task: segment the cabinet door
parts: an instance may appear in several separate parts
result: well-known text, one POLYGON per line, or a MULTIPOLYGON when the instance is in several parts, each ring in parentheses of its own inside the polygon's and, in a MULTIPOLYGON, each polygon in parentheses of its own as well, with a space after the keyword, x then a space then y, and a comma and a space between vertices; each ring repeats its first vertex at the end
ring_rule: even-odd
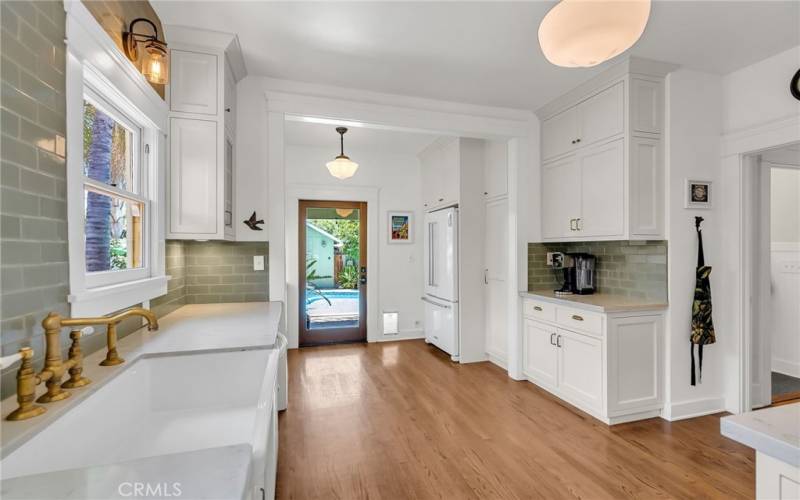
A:
POLYGON ((577 107, 572 107, 542 122, 541 139, 542 156, 545 160, 553 157, 570 152, 576 148, 576 141, 578 137, 577 112, 577 107))
POLYGON ((556 333, 555 329, 545 324, 525 319, 524 324, 524 373, 539 384, 549 388, 555 388, 557 384, 558 360, 558 349, 554 344, 556 333))
POLYGON ((236 82, 232 71, 226 60, 225 67, 224 105, 224 117, 225 127, 232 135, 235 133, 236 121, 236 82))
POLYGON ((624 236, 624 213, 625 201, 624 178, 624 149, 623 138, 610 143, 590 148, 579 153, 580 185, 581 212, 578 235, 582 237, 589 236, 624 236))
POLYGON ((487 198, 499 197, 507 194, 507 174, 508 152, 508 143, 504 141, 487 141, 486 148, 486 160, 484 172, 484 180, 485 194, 487 198))
POLYGON ((601 340, 595 338, 565 330, 557 329, 558 357, 558 376, 557 380, 559 392, 566 398, 580 405, 596 411, 601 411, 603 399, 602 348, 601 340))
POLYGON ((602 140, 624 133, 624 94, 623 81, 589 98, 578 105, 579 128, 578 139, 578 146, 586 146, 602 140))
POLYGON ((437 176, 436 181, 438 182, 436 202, 437 205, 446 205, 459 202, 459 185, 461 160, 460 149, 460 140, 457 138, 446 144, 442 151, 441 163, 437 169, 437 176))
POLYGON ((580 181, 580 170, 575 156, 568 157, 542 166, 542 231, 543 237, 549 239, 576 236, 576 232, 572 228, 570 223, 571 219, 576 219, 581 212, 579 191, 580 181))
POLYGON ((171 111, 213 115, 217 115, 218 85, 218 55, 173 49, 170 52, 171 66, 170 99, 170 107, 171 111))
POLYGON ((233 199, 234 187, 234 151, 232 139, 226 134, 225 143, 224 168, 224 227, 226 236, 231 237, 235 236, 235 231, 233 225, 233 209, 234 203, 233 199))
POLYGON ((170 233, 208 234, 212 235, 217 233, 217 123, 213 121, 173 118, 170 121, 170 165, 169 169, 170 191, 169 203, 170 209, 170 233))
POLYGON ((486 330, 486 349, 489 354, 506 361, 508 340, 507 333, 507 281, 508 249, 508 200, 503 198, 486 203, 486 230, 484 238, 485 248, 484 260, 485 264, 484 279, 486 290, 486 308, 485 312, 486 330))

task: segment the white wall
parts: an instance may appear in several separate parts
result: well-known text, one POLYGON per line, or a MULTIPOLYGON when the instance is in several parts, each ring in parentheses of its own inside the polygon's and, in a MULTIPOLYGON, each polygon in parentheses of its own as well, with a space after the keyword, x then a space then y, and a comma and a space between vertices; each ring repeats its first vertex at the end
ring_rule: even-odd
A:
MULTIPOLYGON (((336 153, 335 144, 331 147, 320 148, 316 147, 287 145, 285 152, 286 185, 301 184, 305 186, 317 185, 322 187, 341 186, 366 186, 378 189, 379 231, 376 238, 378 246, 378 294, 379 311, 400 311, 400 335, 388 336, 380 339, 389 340, 422 336, 423 307, 420 298, 423 292, 421 213, 420 186, 420 167, 416 154, 402 154, 367 151, 347 150, 347 154, 360 165, 354 177, 345 181, 338 180, 329 175, 325 165, 336 153), (415 215, 414 244, 388 244, 387 211, 413 211, 415 215)), ((374 283, 375 267, 368 269, 374 283)))
POLYGON ((770 208, 771 214, 771 296, 770 305, 772 357, 772 370, 800 378, 800 307, 800 272, 786 269, 786 264, 800 265, 800 169, 792 168, 771 168, 770 208))
POLYGON ((723 131, 727 133, 749 128, 789 117, 800 115, 800 101, 793 98, 789 92, 789 84, 793 75, 800 67, 800 46, 798 46, 726 75, 722 81, 723 109, 723 131))
MULTIPOLYGON (((726 312, 715 299, 713 316, 717 333, 717 344, 704 347, 704 366, 702 384, 690 386, 690 344, 689 339, 697 253, 697 238, 694 226, 694 215, 704 216, 703 228, 705 261, 716 270, 720 263, 719 206, 708 209, 684 209, 684 187, 686 178, 712 181, 712 198, 714 197, 720 170, 720 142, 722 107, 720 76, 690 70, 680 69, 668 75, 666 82, 666 156, 667 196, 668 282, 669 306, 665 339, 666 366, 665 381, 665 418, 676 419, 722 410, 724 403, 723 356, 725 343, 733 341, 722 326, 726 312)), ((712 299, 721 288, 712 270, 711 279, 712 299)))

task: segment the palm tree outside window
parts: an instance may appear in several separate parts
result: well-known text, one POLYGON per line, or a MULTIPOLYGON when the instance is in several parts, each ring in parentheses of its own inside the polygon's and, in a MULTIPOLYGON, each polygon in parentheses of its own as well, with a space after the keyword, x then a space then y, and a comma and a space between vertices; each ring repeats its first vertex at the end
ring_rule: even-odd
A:
POLYGON ((145 213, 148 208, 148 200, 142 196, 142 186, 143 180, 141 131, 136 124, 99 95, 87 89, 83 105, 83 160, 85 261, 87 275, 117 273, 121 281, 125 280, 121 271, 139 269, 145 266, 143 249, 146 230, 145 213))

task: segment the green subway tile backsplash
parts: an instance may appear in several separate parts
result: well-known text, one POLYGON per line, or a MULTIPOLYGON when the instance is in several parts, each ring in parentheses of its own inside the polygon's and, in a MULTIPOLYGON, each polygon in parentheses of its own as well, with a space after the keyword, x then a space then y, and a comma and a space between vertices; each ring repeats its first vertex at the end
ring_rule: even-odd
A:
POLYGON ((184 304, 268 301, 268 269, 261 271, 253 271, 253 257, 262 254, 265 258, 265 267, 268 262, 268 244, 264 242, 229 242, 167 241, 167 252, 166 273, 171 276, 167 295, 158 298, 153 301, 157 310, 165 314, 184 304))
POLYGON ((667 241, 604 241, 598 242, 545 243, 528 243, 528 290, 556 288, 560 285, 561 275, 546 264, 546 252, 574 253, 579 252, 594 254, 597 258, 597 277, 598 292, 649 299, 667 301, 667 241))

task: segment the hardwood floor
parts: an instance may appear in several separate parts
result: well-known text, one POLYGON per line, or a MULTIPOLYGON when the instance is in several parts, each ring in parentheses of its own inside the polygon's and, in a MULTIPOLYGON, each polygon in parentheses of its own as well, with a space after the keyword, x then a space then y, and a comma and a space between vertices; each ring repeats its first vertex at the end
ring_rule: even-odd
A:
POLYGON ((672 423, 657 419, 609 427, 526 382, 512 381, 503 370, 489 363, 455 365, 444 354, 420 340, 377 344, 355 344, 301 349, 289 351, 289 409, 280 416, 280 443, 277 497, 283 499, 372 499, 441 498, 445 499, 544 498, 754 498, 754 452, 719 435, 719 414, 672 423))

